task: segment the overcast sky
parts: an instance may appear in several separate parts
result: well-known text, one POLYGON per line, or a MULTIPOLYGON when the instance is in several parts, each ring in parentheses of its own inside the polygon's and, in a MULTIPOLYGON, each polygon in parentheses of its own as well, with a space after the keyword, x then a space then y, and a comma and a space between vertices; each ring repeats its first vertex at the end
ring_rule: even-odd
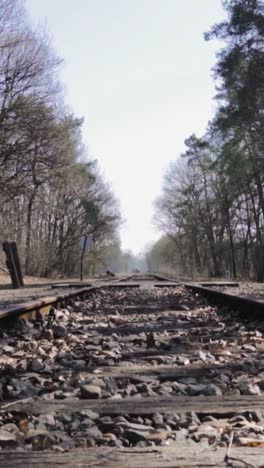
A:
POLYGON ((30 15, 34 22, 46 23, 53 39, 56 50, 65 61, 61 69, 61 78, 66 86, 66 100, 76 114, 85 118, 83 133, 90 157, 98 159, 101 167, 120 201, 123 217, 127 220, 121 233, 122 247, 137 253, 159 236, 152 226, 153 200, 160 194, 163 175, 169 161, 176 159, 184 149, 184 141, 191 133, 202 134, 215 109, 214 88, 211 69, 215 62, 215 53, 220 44, 204 42, 203 35, 214 23, 223 19, 224 13, 220 0, 26 0, 30 15))

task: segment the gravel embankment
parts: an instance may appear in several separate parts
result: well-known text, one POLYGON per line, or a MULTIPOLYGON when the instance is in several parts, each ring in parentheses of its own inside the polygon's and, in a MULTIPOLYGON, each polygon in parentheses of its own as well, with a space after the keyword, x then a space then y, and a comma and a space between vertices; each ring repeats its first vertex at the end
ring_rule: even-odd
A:
POLYGON ((235 445, 259 444, 264 443, 264 419, 259 411, 241 414, 234 409, 234 415, 227 417, 219 417, 191 412, 183 414, 179 411, 166 413, 153 410, 152 414, 140 414, 100 415, 100 411, 85 409, 74 412, 53 412, 37 415, 14 411, 9 402, 23 400, 30 401, 36 398, 47 401, 75 401, 96 400, 109 403, 129 397, 135 400, 135 406, 141 398, 215 396, 263 395, 264 391, 264 322, 241 323, 238 313, 222 311, 209 306, 205 300, 181 287, 147 291, 131 290, 102 290, 83 302, 71 301, 65 310, 53 310, 51 317, 44 317, 42 321, 26 324, 19 320, 15 329, 1 331, 0 348, 0 395, 3 405, 0 417, 0 446, 2 450, 42 450, 46 449, 67 450, 76 447, 86 447, 106 445, 121 447, 133 446, 168 445, 181 440, 206 447, 211 445, 228 447, 232 435, 235 445))

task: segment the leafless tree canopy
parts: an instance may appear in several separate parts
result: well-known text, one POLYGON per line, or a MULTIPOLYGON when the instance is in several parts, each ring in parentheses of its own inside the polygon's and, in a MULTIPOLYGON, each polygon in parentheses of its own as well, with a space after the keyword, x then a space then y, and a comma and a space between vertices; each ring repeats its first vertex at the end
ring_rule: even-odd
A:
POLYGON ((80 253, 80 239, 87 235, 93 241, 89 254, 94 266, 103 265, 107 246, 116 242, 120 217, 118 204, 111 190, 102 177, 95 161, 91 161, 87 156, 81 133, 82 121, 69 112, 63 102, 63 95, 57 73, 61 60, 54 51, 45 30, 34 30, 29 21, 22 0, 0 0, 0 241, 13 240, 17 242, 26 273, 40 275, 63 274, 75 274, 78 269, 80 253))

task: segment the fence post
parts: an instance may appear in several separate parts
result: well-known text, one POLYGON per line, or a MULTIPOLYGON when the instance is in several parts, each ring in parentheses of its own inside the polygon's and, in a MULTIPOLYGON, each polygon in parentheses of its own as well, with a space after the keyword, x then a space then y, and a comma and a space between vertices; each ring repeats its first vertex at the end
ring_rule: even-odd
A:
POLYGON ((13 287, 14 288, 18 288, 24 285, 22 275, 19 258, 16 243, 14 242, 11 243, 6 241, 1 245, 3 245, 3 249, 6 255, 6 264, 9 271, 13 287))

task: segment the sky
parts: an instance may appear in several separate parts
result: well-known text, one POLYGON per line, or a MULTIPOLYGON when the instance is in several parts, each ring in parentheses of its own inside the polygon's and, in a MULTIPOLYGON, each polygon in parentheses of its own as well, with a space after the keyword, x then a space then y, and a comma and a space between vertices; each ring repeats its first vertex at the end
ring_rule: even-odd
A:
POLYGON ((203 35, 213 24, 222 20, 226 16, 219 0, 26 0, 27 9, 34 23, 46 24, 57 52, 64 60, 60 73, 60 77, 65 86, 66 102, 78 117, 84 117, 83 135, 90 159, 97 159, 103 172, 120 202, 122 215, 125 221, 121 231, 122 248, 138 253, 161 235, 153 225, 153 202, 161 193, 163 177, 169 162, 176 159, 184 150, 184 141, 192 132, 201 137, 216 108, 213 99, 215 91, 211 70, 216 60, 215 54, 219 47, 218 43, 204 41, 203 35))

